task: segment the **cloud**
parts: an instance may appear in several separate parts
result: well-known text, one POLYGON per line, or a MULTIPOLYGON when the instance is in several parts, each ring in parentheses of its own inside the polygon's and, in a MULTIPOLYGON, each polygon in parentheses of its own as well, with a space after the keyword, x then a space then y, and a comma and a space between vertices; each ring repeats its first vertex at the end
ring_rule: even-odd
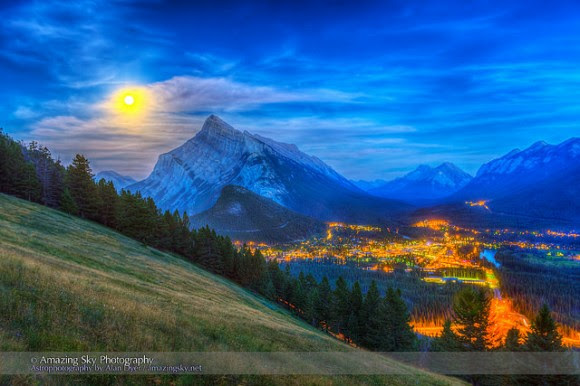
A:
POLYGON ((82 119, 72 116, 60 116, 45 118, 34 124, 29 139, 37 140, 49 147, 54 155, 62 159, 65 163, 70 161, 76 153, 85 154, 91 160, 93 168, 98 171, 112 169, 140 178, 145 177, 151 170, 157 159, 158 155, 171 149, 181 144, 193 136, 203 121, 203 117, 172 115, 157 115, 154 120, 144 123, 139 127, 126 128, 115 124, 111 117, 82 119))
POLYGON ((238 82, 228 78, 205 78, 189 76, 177 76, 165 81, 154 83, 147 86, 154 100, 154 110, 168 112, 226 111, 241 111, 250 109, 261 105, 272 104, 298 102, 323 103, 327 102, 348 103, 354 103, 363 95, 359 93, 346 93, 340 91, 325 89, 289 90, 267 86, 261 86, 238 82))
POLYGON ((36 111, 30 107, 26 106, 18 106, 18 108, 14 111, 13 115, 18 118, 21 119, 31 119, 36 118, 41 114, 37 111, 36 111))
MULTIPOLYGON (((47 145, 66 162, 77 152, 84 153, 91 159, 96 170, 112 169, 138 177, 144 177, 152 168, 158 155, 180 145, 198 131, 209 112, 237 116, 265 105, 298 102, 321 103, 355 103, 359 95, 324 89, 298 90, 286 90, 274 87, 250 85, 225 78, 204 78, 188 76, 181 76, 143 86, 152 100, 146 108, 150 110, 141 119, 135 120, 122 115, 113 108, 110 99, 91 105, 77 100, 45 102, 57 110, 79 111, 86 115, 67 114, 45 117, 32 124, 30 139, 38 140, 47 145)), ((369 126, 368 122, 361 120, 346 121, 339 119, 332 124, 332 120, 305 118, 294 118, 287 120, 280 118, 270 122, 261 122, 269 127, 291 127, 296 132, 308 127, 312 130, 328 130, 332 128, 369 126)), ((20 115, 30 114, 31 110, 23 107, 18 110, 20 115)), ((397 131, 405 131, 410 129, 398 126, 390 129, 397 131)), ((254 129, 260 126, 248 125, 247 129, 254 129)), ((239 128, 238 121, 231 122, 239 128)))

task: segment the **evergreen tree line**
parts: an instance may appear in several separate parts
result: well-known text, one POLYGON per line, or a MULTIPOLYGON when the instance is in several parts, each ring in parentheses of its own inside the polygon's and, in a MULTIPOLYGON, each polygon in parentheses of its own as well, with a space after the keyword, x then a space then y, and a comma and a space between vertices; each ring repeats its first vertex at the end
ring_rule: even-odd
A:
MULTIPOLYGON (((465 286, 453 297, 453 317, 445 321, 442 334, 437 338, 433 340, 431 347, 432 351, 452 352, 457 351, 487 351, 492 350, 488 333, 488 328, 491 298, 488 289, 465 286)), ((531 330, 526 336, 521 336, 518 328, 513 328, 508 331, 504 344, 499 349, 507 351, 563 351, 562 338, 557 329, 557 325, 552 316, 548 305, 544 304, 532 321, 531 330)))
POLYGON ((301 272, 312 275, 319 282, 325 275, 332 284, 341 276, 349 283, 359 282, 362 292, 365 293, 369 290, 373 280, 376 281, 380 293, 385 294, 389 287, 400 289, 407 305, 411 311, 411 320, 422 325, 442 325, 444 319, 450 317, 452 312, 451 307, 453 296, 458 290, 467 284, 448 282, 444 285, 426 282, 422 280, 423 276, 419 270, 413 270, 406 272, 386 274, 381 271, 362 269, 357 262, 348 261, 345 263, 337 259, 327 258, 317 258, 293 261, 290 267, 292 273, 295 277, 301 272))
POLYGON ((364 296, 359 282, 355 281, 350 289, 344 277, 338 276, 333 289, 325 275, 319 283, 311 274, 306 275, 301 272, 297 278, 292 276, 288 265, 281 276, 277 262, 273 260, 268 263, 273 270, 274 297, 288 304, 295 313, 313 326, 319 327, 344 340, 355 345, 378 351, 414 351, 417 347, 417 339, 410 325, 410 316, 400 291, 390 287, 382 297, 376 282, 372 281, 368 290, 364 296))
POLYGON ((552 311, 556 321, 576 331, 580 330, 580 267, 564 260, 548 259, 544 256, 532 251, 524 251, 508 248, 504 248, 496 253, 496 258, 501 264, 498 274, 504 293, 512 299, 514 305, 517 310, 525 315, 535 315, 543 303, 547 303, 552 311))
MULTIPOLYGON (((565 351, 562 341, 562 337, 557 330, 557 325, 552 316, 549 307, 545 304, 541 307, 531 323, 531 331, 523 337, 517 328, 513 328, 508 331, 504 342, 500 347, 492 348, 489 341, 488 327, 491 298, 488 290, 469 286, 462 289, 453 297, 453 317, 445 321, 442 334, 431 342, 430 350, 437 352, 492 351, 521 352, 552 352, 565 351)), ((464 377, 473 384, 490 385, 525 385, 578 384, 578 377, 565 375, 516 375, 494 376, 470 375, 464 377)))
POLYGON ((275 260, 267 261, 258 250, 252 251, 245 246, 240 249, 235 248, 230 239, 219 235, 208 227, 192 230, 187 214, 160 210, 152 199, 124 190, 118 193, 113 184, 102 179, 96 183, 88 160, 78 153, 66 169, 60 161, 52 158, 50 151, 34 142, 26 147, 0 132, 0 193, 5 193, 48 206, 104 225, 152 247, 178 254, 212 272, 226 277, 270 299, 284 304, 298 316, 310 323, 348 342, 382 351, 407 351, 415 348, 416 338, 409 324, 410 317, 400 292, 390 288, 382 298, 374 281, 364 297, 358 281, 350 288, 342 277, 337 278, 334 290, 325 276, 319 283, 312 275, 293 277, 288 270, 282 271, 275 260))

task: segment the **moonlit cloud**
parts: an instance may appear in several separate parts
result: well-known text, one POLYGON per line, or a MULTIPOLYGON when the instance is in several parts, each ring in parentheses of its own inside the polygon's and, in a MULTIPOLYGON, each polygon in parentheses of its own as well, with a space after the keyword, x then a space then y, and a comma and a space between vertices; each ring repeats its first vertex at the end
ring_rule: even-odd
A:
POLYGON ((328 102, 351 103, 363 94, 353 94, 327 89, 305 90, 283 90, 272 87, 251 85, 238 82, 225 78, 203 78, 188 76, 177 76, 166 81, 160 82, 147 86, 153 96, 156 110, 169 112, 222 111, 243 111, 265 104, 298 102, 321 103, 328 102))
MULTIPOLYGON (((93 105, 76 106, 77 110, 91 111, 93 116, 85 118, 69 115, 46 117, 34 123, 30 137, 41 141, 63 156, 63 160, 68 161, 75 152, 87 154, 93 161, 96 170, 114 169, 143 178, 152 168, 159 154, 174 148, 193 136, 201 127, 208 111, 229 114, 257 108, 262 105, 295 102, 321 103, 326 102, 351 103, 359 96, 330 90, 303 90, 285 91, 271 87, 247 85, 224 78, 203 78, 183 76, 143 86, 151 100, 145 108, 150 110, 140 119, 133 119, 116 110, 108 99, 93 105)), ((351 121, 295 118, 289 121, 274 120, 268 124, 270 128, 292 128, 292 132, 309 129, 312 133, 318 130, 342 129, 347 125, 349 129, 364 127, 368 129, 372 124, 361 119, 351 121)), ((386 131, 403 132, 413 129, 403 126, 396 126, 382 129, 386 131)), ((242 128, 264 133, 262 126, 251 125, 242 128)), ((243 126, 243 120, 230 122, 239 127, 238 122, 243 126)))
POLYGON ((512 1, 500 4, 474 1, 467 6, 453 2, 395 2, 333 3, 205 1, 188 2, 154 1, 49 0, 2 3, 3 27, 0 31, 0 98, 0 126, 17 139, 42 141, 66 161, 76 152, 86 153, 97 170, 112 169, 143 178, 160 155, 195 135, 207 115, 216 113, 238 128, 294 144, 325 161, 349 178, 389 178, 409 171, 421 163, 436 164, 449 160, 473 174, 481 164, 516 147, 522 148, 538 140, 556 143, 578 134, 580 78, 577 68, 580 61, 580 5, 573 2, 512 1), (110 97, 122 87, 147 87, 152 96, 146 120, 129 122, 106 107, 110 97))

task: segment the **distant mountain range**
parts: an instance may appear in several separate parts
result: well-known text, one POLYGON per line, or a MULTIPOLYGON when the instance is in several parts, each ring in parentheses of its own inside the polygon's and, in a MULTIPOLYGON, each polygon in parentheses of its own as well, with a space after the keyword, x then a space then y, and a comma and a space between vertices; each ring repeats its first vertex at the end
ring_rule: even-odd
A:
POLYGON ((351 180, 352 183, 364 191, 368 192, 369 190, 380 187, 387 183, 387 181, 382 179, 378 179, 370 181, 362 180, 351 180))
POLYGON ((193 227, 200 227, 208 225, 220 234, 227 235, 236 240, 247 240, 273 242, 288 242, 306 239, 315 234, 322 234, 326 228, 324 222, 294 212, 278 204, 272 200, 262 197, 242 187, 229 185, 222 189, 221 195, 213 207, 190 218, 193 227))
POLYGON ((551 145, 539 141, 523 151, 516 149, 502 157, 491 161, 481 166, 476 175, 468 184, 445 200, 445 204, 420 212, 424 215, 430 213, 449 216, 456 222, 472 221, 477 223, 482 216, 486 218, 486 223, 499 221, 508 224, 525 224, 528 228, 534 225, 564 224, 580 228, 580 138, 572 138, 557 145, 551 145), (474 208, 470 210, 466 208, 466 201, 474 201, 485 200, 488 209, 474 208))
POLYGON ((404 176, 375 187, 368 190, 369 193, 380 197, 396 199, 406 201, 415 204, 421 204, 432 203, 437 200, 450 195, 456 192, 465 186, 472 178, 471 176, 453 164, 446 162, 434 168, 426 165, 420 165, 418 168, 404 176))
POLYGON ((408 209, 408 205, 398 201, 374 197, 364 192, 319 159, 301 152, 295 145, 285 144, 257 135, 237 130, 216 116, 212 114, 205 122, 200 132, 180 147, 160 156, 154 170, 146 179, 128 187, 132 191, 139 191, 145 196, 152 197, 161 208, 184 211, 193 216, 212 207, 217 201, 225 185, 240 186, 296 212, 322 220, 335 220, 376 223, 385 221, 396 213, 408 209))
POLYGON ((118 192, 129 185, 136 183, 136 180, 129 176, 124 176, 114 171, 110 170, 108 171, 104 171, 100 172, 95 175, 94 180, 98 182, 102 179, 113 182, 114 186, 118 192))
POLYGON ((320 231, 323 221, 338 221, 384 225, 409 221, 426 216, 448 218, 453 222, 477 227, 500 226, 524 226, 528 228, 544 228, 553 224, 580 227, 580 139, 574 138, 555 146, 539 142, 522 151, 516 150, 483 165, 474 178, 451 163, 444 163, 436 167, 422 165, 406 175, 391 181, 349 181, 319 159, 301 152, 295 145, 285 144, 254 134, 237 130, 216 116, 211 114, 196 135, 178 148, 160 156, 154 170, 145 180, 131 184, 132 179, 111 171, 99 173, 96 177, 113 181, 118 189, 125 188, 153 198, 160 208, 188 212, 196 226, 208 224, 222 233, 241 239, 289 241, 299 239, 320 231), (485 207, 469 204, 481 200, 485 201, 485 207), (417 210, 413 205, 426 207, 417 210))

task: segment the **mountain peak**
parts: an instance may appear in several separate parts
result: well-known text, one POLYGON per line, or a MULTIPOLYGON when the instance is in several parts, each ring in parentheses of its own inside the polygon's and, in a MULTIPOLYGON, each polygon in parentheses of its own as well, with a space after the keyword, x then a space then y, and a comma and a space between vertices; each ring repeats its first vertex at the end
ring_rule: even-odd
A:
POLYGON ((430 171, 432 169, 429 165, 423 164, 419 165, 415 170, 416 171, 430 171))
POLYGON ((362 215, 377 218, 377 214, 397 209, 402 203, 376 200, 367 195, 321 160, 302 152, 294 145, 282 143, 244 131, 237 130, 215 115, 210 115, 205 121, 202 128, 195 136, 179 147, 161 155, 152 173, 144 180, 131 186, 132 191, 140 191, 143 196, 152 197, 160 208, 183 211, 193 215, 209 209, 217 202, 222 188, 227 185, 237 185, 300 213, 326 219, 358 218, 362 215), (335 202, 342 202, 339 208, 335 202))
POLYGON ((508 158, 521 152, 522 151, 518 148, 515 148, 502 157, 500 158, 508 158))
POLYGON ((234 128, 226 122, 216 115, 211 114, 205 121, 202 127, 201 132, 215 132, 219 133, 228 132, 240 132, 234 128))
POLYGON ((454 164, 450 162, 445 162, 436 167, 436 169, 452 169, 454 170, 459 168, 454 164))
POLYGON ((545 141, 538 141, 533 144, 527 149, 525 150, 536 150, 544 147, 548 145, 545 141))
POLYGON ((388 182, 381 186, 369 190, 370 193, 381 197, 394 198, 416 203, 438 199, 452 194, 464 186, 470 181, 472 177, 450 162, 445 162, 435 168, 425 165, 420 165, 413 171, 403 176, 388 182))

